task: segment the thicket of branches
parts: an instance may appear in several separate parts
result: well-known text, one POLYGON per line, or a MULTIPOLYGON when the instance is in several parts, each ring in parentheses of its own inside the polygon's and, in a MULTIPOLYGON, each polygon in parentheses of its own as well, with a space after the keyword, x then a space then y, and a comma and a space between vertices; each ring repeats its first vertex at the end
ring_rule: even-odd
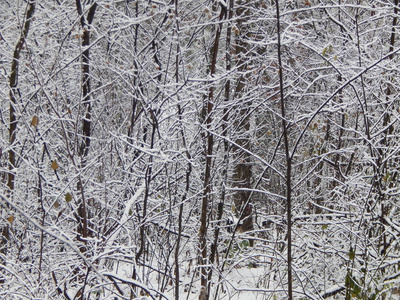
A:
POLYGON ((0 297, 7 299, 132 299, 143 296, 155 299, 229 299, 244 293, 258 299, 392 299, 399 296, 400 273, 399 140, 399 0, 376 1, 372 0, 302 1, 200 0, 143 1, 119 0, 2 0, 0 4, 0 119, 0 190, 1 217, 0 266, 0 297), (257 273, 256 283, 238 283, 234 274, 250 269, 257 273))

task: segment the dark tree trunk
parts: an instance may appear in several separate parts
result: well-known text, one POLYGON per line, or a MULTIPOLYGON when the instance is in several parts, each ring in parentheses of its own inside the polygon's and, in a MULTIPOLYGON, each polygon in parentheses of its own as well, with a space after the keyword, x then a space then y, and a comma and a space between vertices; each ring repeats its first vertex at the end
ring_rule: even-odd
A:
MULTIPOLYGON (((251 156, 247 150, 251 148, 249 131, 250 129, 250 110, 251 102, 243 101, 246 90, 247 84, 246 82, 247 78, 246 74, 249 57, 248 52, 249 46, 247 42, 250 33, 247 23, 250 17, 250 6, 252 1, 246 0, 239 0, 235 9, 237 17, 237 28, 239 35, 236 41, 235 53, 238 58, 237 64, 239 72, 241 73, 236 86, 234 97, 241 100, 237 107, 238 113, 235 122, 235 127, 239 136, 235 141, 236 146, 232 147, 234 154, 235 165, 233 177, 234 186, 239 189, 234 193, 233 197, 237 215, 239 218, 239 225, 237 229, 243 232, 253 230, 253 225, 252 206, 250 197, 251 181, 252 174, 251 167, 251 156)), ((252 239, 250 241, 252 246, 252 239)))
MULTIPOLYGON (((206 151, 204 181, 202 201, 199 235, 200 260, 199 262, 201 266, 201 290, 199 298, 201 300, 205 300, 209 299, 208 280, 211 272, 210 268, 205 266, 208 264, 207 259, 208 258, 207 251, 207 224, 208 208, 210 200, 211 188, 211 170, 214 141, 213 134, 210 132, 212 123, 212 116, 214 105, 213 106, 214 94, 214 89, 211 82, 210 84, 209 93, 206 99, 205 107, 204 111, 206 112, 205 119, 205 123, 207 131, 205 135, 206 147, 206 151)), ((222 23, 221 21, 216 29, 213 46, 211 49, 211 62, 209 70, 211 77, 215 74, 216 70, 217 59, 220 39, 222 28, 222 23)), ((226 7, 222 7, 221 3, 221 10, 219 20, 222 21, 226 16, 226 7)))
MULTIPOLYGON (((83 168, 86 164, 86 160, 89 152, 91 136, 91 96, 90 73, 90 52, 89 48, 90 44, 90 32, 95 13, 97 6, 96 2, 92 3, 87 15, 87 17, 85 17, 82 6, 81 0, 76 0, 77 11, 80 17, 81 26, 83 30, 82 41, 82 47, 84 50, 81 55, 82 63, 82 102, 84 111, 84 115, 82 119, 82 140, 79 149, 80 167, 83 168)), ((85 239, 89 236, 88 225, 88 216, 86 199, 84 189, 83 179, 80 177, 78 181, 78 190, 81 194, 81 200, 77 211, 78 219, 78 233, 85 243, 85 239)), ((85 247, 83 247, 81 251, 85 251, 85 247)))
MULTIPOLYGON (((17 136, 17 117, 16 112, 17 100, 16 96, 18 93, 18 80, 20 60, 21 52, 24 46, 30 27, 31 22, 35 11, 36 4, 36 0, 30 0, 28 3, 25 21, 22 32, 16 45, 14 50, 10 76, 9 78, 10 94, 9 119, 10 123, 9 132, 9 143, 10 147, 8 153, 9 169, 7 185, 11 196, 13 194, 15 186, 15 177, 16 159, 15 144, 17 136)), ((0 252, 6 254, 7 252, 7 248, 6 244, 9 239, 9 227, 8 224, 2 227, 2 240, 0 244, 0 252)))
POLYGON ((277 30, 277 45, 279 73, 280 102, 281 108, 282 127, 285 150, 286 166, 286 199, 287 221, 287 264, 288 272, 287 276, 288 282, 288 299, 291 300, 293 299, 293 287, 292 280, 293 282, 292 269, 292 186, 291 182, 292 172, 292 159, 289 148, 289 141, 288 124, 286 120, 286 114, 284 92, 284 81, 283 77, 282 56, 280 24, 280 14, 279 1, 276 1, 277 30))

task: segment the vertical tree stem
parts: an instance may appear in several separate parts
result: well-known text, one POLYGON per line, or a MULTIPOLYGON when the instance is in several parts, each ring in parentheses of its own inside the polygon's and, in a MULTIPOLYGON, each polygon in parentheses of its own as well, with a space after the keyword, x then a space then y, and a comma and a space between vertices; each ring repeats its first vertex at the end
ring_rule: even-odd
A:
POLYGON ((28 5, 24 27, 14 50, 13 58, 11 68, 11 73, 9 78, 10 94, 9 92, 10 100, 10 116, 9 141, 10 145, 9 156, 9 167, 8 186, 10 191, 14 191, 14 181, 15 177, 16 157, 14 148, 14 144, 16 140, 16 133, 17 125, 16 112, 15 108, 17 103, 16 95, 17 93, 19 64, 20 64, 19 57, 20 59, 21 52, 26 40, 34 13, 36 4, 36 0, 30 0, 28 5))
MULTIPOLYGON (((90 147, 91 133, 91 97, 90 74, 90 52, 89 48, 90 44, 90 30, 94 17, 97 6, 96 1, 90 6, 86 19, 83 10, 81 0, 76 0, 77 11, 80 17, 80 20, 83 31, 82 42, 83 51, 81 56, 82 60, 82 101, 85 112, 82 121, 82 132, 83 138, 80 146, 79 147, 79 154, 81 161, 81 167, 85 166, 88 153, 90 147)), ((79 224, 78 229, 78 233, 85 239, 88 235, 88 218, 86 204, 83 181, 81 177, 78 178, 78 189, 81 193, 81 202, 78 209, 79 224)), ((84 251, 84 247, 80 249, 84 251)))
MULTIPOLYGON (((211 276, 211 269, 205 266, 207 263, 207 220, 209 200, 211 189, 211 168, 214 142, 213 135, 210 131, 212 122, 212 118, 214 94, 214 88, 210 82, 209 92, 206 103, 206 120, 205 120, 207 132, 206 133, 206 154, 204 182, 202 202, 199 236, 199 243, 201 254, 201 290, 199 298, 201 300, 205 300, 209 299, 208 281, 211 276)), ((222 7, 219 18, 220 23, 219 23, 215 34, 213 46, 211 50, 211 64, 209 69, 211 77, 215 74, 216 70, 217 58, 222 27, 222 21, 226 15, 226 8, 222 7)))
POLYGON ((292 192, 291 187, 291 162, 292 164, 291 156, 289 151, 289 147, 288 126, 286 119, 285 103, 284 98, 284 87, 283 74, 281 46, 280 23, 280 17, 279 0, 277 0, 276 3, 277 29, 277 49, 278 55, 279 77, 280 100, 281 108, 282 125, 284 142, 285 147, 286 167, 286 198, 287 220, 287 256, 288 272, 287 276, 288 282, 288 298, 289 300, 293 299, 292 272, 292 228, 291 195, 292 192))
MULTIPOLYGON (((16 108, 17 102, 16 95, 18 92, 18 78, 21 52, 24 46, 30 27, 31 21, 35 12, 36 2, 35 0, 30 0, 28 3, 25 21, 23 29, 14 50, 9 81, 10 92, 9 93, 10 100, 9 107, 9 119, 10 123, 9 132, 9 139, 8 164, 9 162, 8 168, 9 170, 7 180, 7 185, 11 196, 12 195, 15 185, 16 152, 14 148, 17 134, 17 123, 16 108)), ((6 244, 9 239, 9 228, 8 224, 1 227, 2 240, 0 244, 6 248, 0 250, 3 254, 7 254, 7 249, 6 244)))

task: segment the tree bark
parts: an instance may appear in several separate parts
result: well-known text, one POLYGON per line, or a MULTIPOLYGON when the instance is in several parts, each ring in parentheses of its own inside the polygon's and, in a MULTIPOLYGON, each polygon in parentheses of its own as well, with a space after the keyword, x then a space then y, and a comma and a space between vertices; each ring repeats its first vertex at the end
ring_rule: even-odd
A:
MULTIPOLYGON (((387 199, 387 195, 384 190, 384 184, 383 179, 385 176, 390 171, 387 164, 388 160, 384 156, 384 148, 388 147, 390 138, 388 135, 392 134, 394 130, 389 113, 387 109, 388 108, 392 91, 389 83, 386 88, 385 107, 385 113, 383 119, 383 128, 385 128, 383 132, 384 136, 381 141, 381 148, 378 148, 379 155, 377 161, 377 166, 375 182, 376 188, 377 186, 380 208, 380 221, 382 238, 381 245, 382 245, 381 254, 386 255, 387 248, 389 247, 389 243, 385 229, 387 223, 385 219, 390 210, 389 204, 385 203, 387 199)), ((396 27, 398 22, 399 0, 393 0, 394 8, 391 33, 390 38, 389 53, 393 52, 396 38, 396 27)), ((391 175, 392 179, 388 184, 392 186, 398 171, 392 173, 391 175)), ((388 58, 389 60, 393 60, 395 54, 390 54, 388 58)))
MULTIPOLYGON (((214 88, 211 82, 205 107, 206 115, 205 123, 207 131, 206 134, 206 151, 204 181, 200 222, 199 237, 199 246, 201 254, 199 262, 201 266, 201 290, 199 298, 201 300, 205 300, 209 299, 208 281, 209 277, 210 268, 205 266, 209 263, 207 263, 207 220, 209 201, 211 190, 211 170, 212 160, 214 141, 212 133, 210 132, 212 123, 212 119, 214 94, 214 88)), ((215 74, 216 70, 217 58, 222 27, 222 21, 226 15, 226 8, 221 3, 221 10, 219 18, 220 23, 218 24, 214 39, 214 43, 211 49, 211 62, 209 72, 211 77, 215 74)))
POLYGON ((287 262, 288 272, 287 276, 288 282, 288 299, 293 300, 292 271, 292 203, 292 189, 291 185, 292 159, 290 153, 289 145, 288 126, 286 119, 286 114, 284 92, 284 81, 283 77, 282 56, 280 26, 280 14, 279 1, 276 1, 277 30, 277 52, 278 56, 279 78, 280 99, 281 111, 282 125, 284 144, 285 148, 286 168, 286 199, 287 221, 287 262))
POLYGON ((17 123, 18 123, 16 116, 16 110, 15 108, 17 104, 16 94, 18 93, 18 81, 20 58, 21 52, 24 46, 30 27, 31 21, 35 12, 36 2, 35 0, 31 0, 28 4, 27 10, 26 17, 23 29, 14 51, 11 69, 11 73, 9 78, 10 94, 10 117, 9 140, 10 145, 9 156, 9 166, 8 187, 11 192, 14 190, 15 169, 16 165, 16 156, 14 148, 14 144, 16 140, 17 123))
MULTIPOLYGON (((18 82, 20 59, 21 53, 26 41, 27 36, 30 28, 31 21, 32 21, 36 6, 36 0, 30 0, 27 5, 26 16, 22 31, 14 50, 9 81, 10 90, 9 95, 10 99, 9 112, 9 119, 10 123, 9 132, 9 142, 10 148, 8 152, 8 166, 9 168, 7 185, 11 196, 13 194, 15 186, 15 177, 16 159, 15 144, 17 136, 17 117, 16 112, 17 100, 16 96, 18 93, 18 82)), ((2 229, 1 253, 7 254, 6 244, 9 239, 9 226, 5 224, 2 229)))
MULTIPOLYGON (((235 166, 233 176, 233 180, 235 187, 239 189, 234 193, 233 197, 237 215, 239 219, 239 223, 238 230, 243 232, 253 230, 252 206, 250 197, 251 179, 252 175, 251 166, 251 155, 242 149, 248 150, 251 148, 249 132, 250 128, 250 110, 251 102, 241 100, 237 106, 238 114, 238 119, 235 120, 235 126, 239 136, 234 142, 240 147, 232 147, 234 154, 235 166)), ((236 99, 243 98, 246 88, 247 70, 249 57, 248 52, 249 47, 247 40, 249 37, 249 30, 247 22, 250 17, 250 7, 251 1, 247 0, 237 0, 238 7, 235 10, 237 17, 237 32, 239 35, 236 42, 235 53, 237 58, 238 69, 241 74, 237 82, 234 96, 236 99)), ((253 244, 252 239, 249 244, 253 244)))
MULTIPOLYGON (((81 0, 76 0, 77 11, 80 17, 81 26, 83 30, 82 41, 82 45, 83 51, 81 56, 82 62, 82 102, 84 110, 84 116, 82 119, 82 134, 83 138, 79 147, 80 167, 82 168, 86 165, 86 161, 90 147, 91 133, 91 96, 90 73, 90 32, 97 5, 95 1, 90 7, 86 18, 83 10, 81 0)), ((85 197, 83 179, 79 176, 78 185, 78 190, 81 194, 81 201, 78 208, 78 233, 85 243, 85 239, 89 236, 88 227, 88 217, 86 201, 85 197)), ((81 251, 85 251, 84 246, 81 251)))

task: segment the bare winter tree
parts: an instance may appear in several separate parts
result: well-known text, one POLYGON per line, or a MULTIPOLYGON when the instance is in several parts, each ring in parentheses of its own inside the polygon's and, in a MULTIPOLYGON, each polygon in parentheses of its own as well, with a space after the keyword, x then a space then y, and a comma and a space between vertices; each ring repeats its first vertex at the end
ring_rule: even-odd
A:
POLYGON ((0 103, 0 201, 1 207, 0 298, 65 299, 133 299, 144 297, 151 299, 336 299, 396 299, 399 294, 398 237, 400 230, 398 197, 399 193, 399 116, 398 1, 349 0, 345 1, 211 1, 207 0, 143 1, 80 0, 72 1, 5 1, 0 1, 0 103))
MULTIPOLYGON (((15 174, 17 166, 17 152, 16 148, 17 136, 17 127, 18 121, 17 117, 18 113, 17 110, 20 104, 18 100, 19 96, 19 92, 18 81, 20 61, 23 48, 25 46, 26 40, 34 14, 36 5, 36 1, 29 1, 26 7, 26 11, 23 17, 22 28, 19 38, 15 46, 12 58, 10 75, 9 76, 9 99, 10 97, 9 106, 9 148, 8 155, 9 169, 7 182, 7 186, 9 190, 8 194, 12 198, 15 187, 15 174)), ((5 254, 7 253, 7 243, 9 240, 9 224, 6 223, 2 228, 2 244, 1 252, 5 254)), ((12 224, 14 217, 9 210, 7 219, 12 224)), ((10 208, 7 204, 6 207, 8 211, 10 208)))

